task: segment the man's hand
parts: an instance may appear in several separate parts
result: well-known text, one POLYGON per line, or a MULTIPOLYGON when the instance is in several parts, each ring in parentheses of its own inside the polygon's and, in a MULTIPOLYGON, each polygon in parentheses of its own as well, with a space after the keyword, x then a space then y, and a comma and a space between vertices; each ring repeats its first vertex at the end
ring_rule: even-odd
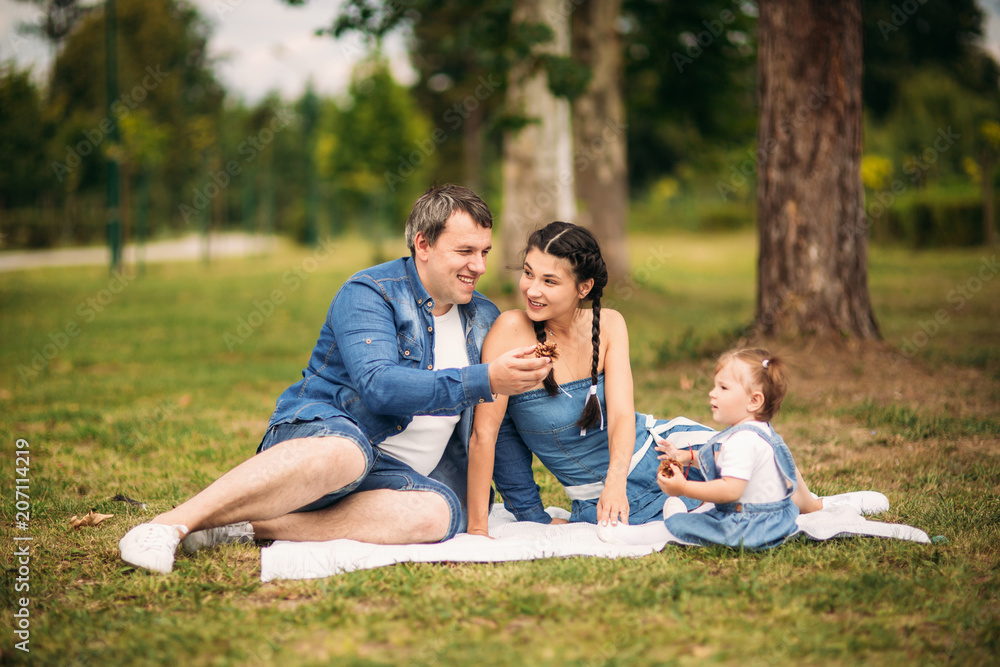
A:
POLYGON ((489 363, 489 378, 492 391, 499 394, 510 395, 517 394, 532 389, 546 377, 551 367, 551 359, 544 357, 539 358, 534 356, 535 345, 513 349, 498 357, 489 363))

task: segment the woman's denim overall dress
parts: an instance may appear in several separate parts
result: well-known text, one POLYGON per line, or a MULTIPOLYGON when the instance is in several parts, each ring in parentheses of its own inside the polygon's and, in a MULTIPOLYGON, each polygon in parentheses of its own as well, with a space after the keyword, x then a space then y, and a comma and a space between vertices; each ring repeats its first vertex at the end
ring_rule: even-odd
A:
MULTIPOLYGON (((583 431, 577 424, 591 385, 589 377, 560 385, 560 391, 554 398, 541 388, 509 397, 507 412, 525 445, 561 483, 572 501, 571 521, 597 523, 596 505, 604 486, 610 460, 604 385, 604 373, 598 376, 597 394, 602 406, 602 425, 583 431)), ((701 446, 715 434, 714 430, 684 418, 667 421, 636 413, 634 451, 630 462, 626 490, 630 509, 629 524, 639 524, 662 519, 662 509, 667 497, 658 487, 656 479, 659 462, 652 433, 663 439, 674 434, 680 447, 701 446)), ((693 467, 694 479, 702 479, 693 467)), ((697 506, 699 501, 689 501, 690 506, 697 506)), ((503 450, 498 446, 498 457, 503 450)), ((504 465, 498 458, 497 465, 504 465)))

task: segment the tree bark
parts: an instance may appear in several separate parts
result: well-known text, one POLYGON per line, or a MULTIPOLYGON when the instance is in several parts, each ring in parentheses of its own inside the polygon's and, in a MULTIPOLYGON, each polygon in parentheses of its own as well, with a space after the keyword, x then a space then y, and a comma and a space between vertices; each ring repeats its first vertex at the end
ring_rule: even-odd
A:
MULTIPOLYGON (((519 130, 508 130, 504 136, 503 165, 503 207, 501 219, 504 268, 517 267, 521 260, 520 254, 531 231, 554 220, 574 221, 576 216, 574 195, 569 102, 563 98, 556 98, 549 89, 545 71, 535 66, 535 59, 530 56, 510 68, 506 102, 508 112, 526 117, 531 121, 519 130)), ((554 31, 554 39, 537 51, 565 55, 569 54, 569 19, 560 0, 516 0, 512 14, 514 29, 521 23, 547 23, 554 31)))
POLYGON ((867 228, 860 171, 862 144, 862 0, 761 0, 759 22, 758 89, 760 108, 757 142, 759 168, 757 201, 760 238, 756 327, 763 335, 834 334, 865 339, 880 338, 869 294, 867 271, 867 228))
POLYGON ((572 112, 576 198, 580 205, 578 222, 591 229, 599 241, 612 285, 629 272, 629 261, 626 234, 628 199, 625 122, 625 111, 621 87, 624 79, 621 39, 614 25, 621 11, 621 0, 591 0, 576 8, 572 20, 572 51, 574 59, 591 68, 592 78, 585 92, 572 103, 572 112))

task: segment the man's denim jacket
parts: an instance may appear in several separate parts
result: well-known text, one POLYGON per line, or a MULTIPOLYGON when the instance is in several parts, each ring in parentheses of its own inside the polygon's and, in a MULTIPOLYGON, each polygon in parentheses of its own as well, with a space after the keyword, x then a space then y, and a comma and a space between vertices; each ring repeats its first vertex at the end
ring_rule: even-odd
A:
POLYGON ((416 414, 462 417, 440 463, 430 476, 448 485, 465 502, 468 450, 474 406, 492 400, 487 364, 480 363, 483 340, 499 313, 497 307, 477 291, 469 304, 458 305, 465 334, 469 367, 433 371, 434 302, 419 279, 413 258, 406 257, 366 269, 349 278, 335 296, 302 379, 282 393, 267 427, 294 421, 308 421, 345 415, 357 424, 374 446, 405 428, 416 414))

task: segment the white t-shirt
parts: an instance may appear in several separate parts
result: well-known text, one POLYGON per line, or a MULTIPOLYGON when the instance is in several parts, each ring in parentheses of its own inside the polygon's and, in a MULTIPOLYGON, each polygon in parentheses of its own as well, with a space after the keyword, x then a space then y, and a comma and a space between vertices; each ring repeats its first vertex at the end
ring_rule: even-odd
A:
MULTIPOLYGON (((786 494, 786 484, 775 460, 773 448, 759 435, 751 431, 739 431, 728 437, 721 445, 716 462, 721 476, 747 480, 747 485, 739 500, 745 503, 767 503, 782 500, 786 494)), ((755 425, 769 434, 774 433, 767 422, 752 421, 747 423, 755 425)))
MULTIPOLYGON (((407 464, 420 474, 427 475, 437 467, 460 416, 438 416, 416 415, 403 431, 388 438, 378 445, 381 450, 407 464)), ((458 308, 453 306, 445 315, 434 317, 434 369, 459 368, 469 366, 466 343, 458 308)))

